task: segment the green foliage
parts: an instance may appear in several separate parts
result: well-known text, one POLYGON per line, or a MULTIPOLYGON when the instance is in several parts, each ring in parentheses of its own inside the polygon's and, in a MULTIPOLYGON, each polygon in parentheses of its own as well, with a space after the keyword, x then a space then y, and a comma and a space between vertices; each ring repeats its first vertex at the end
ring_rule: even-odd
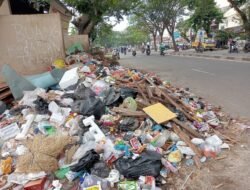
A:
POLYGON ((95 46, 96 45, 104 46, 109 48, 112 47, 116 47, 124 45, 135 45, 140 44, 147 41, 149 36, 147 32, 144 31, 139 28, 133 26, 129 26, 126 30, 121 32, 117 31, 111 31, 104 33, 106 32, 100 33, 103 35, 98 35, 94 42, 95 46))
POLYGON ((189 31, 190 27, 191 24, 189 20, 182 20, 178 22, 176 26, 176 27, 180 33, 183 38, 187 41, 190 42, 190 40, 187 36, 187 32, 189 31))
POLYGON ((129 14, 132 8, 133 7, 137 5, 138 1, 139 0, 132 0, 128 1, 124 0, 65 0, 66 3, 70 6, 74 8, 78 13, 83 14, 88 16, 90 22, 94 23, 92 27, 91 28, 90 33, 99 23, 106 22, 110 17, 114 17, 118 22, 122 20, 124 15, 125 15, 129 14))
POLYGON ((220 30, 216 32, 216 38, 215 36, 216 40, 224 41, 222 42, 226 42, 229 40, 227 39, 234 38, 235 38, 235 34, 232 32, 221 30, 220 30))
POLYGON ((189 19, 189 23, 191 23, 191 27, 197 32, 198 30, 202 28, 209 34, 211 29, 210 26, 215 19, 216 23, 220 23, 222 21, 223 17, 223 13, 216 7, 216 2, 215 4, 214 0, 196 0, 194 4, 192 5, 194 9, 194 12, 189 19))

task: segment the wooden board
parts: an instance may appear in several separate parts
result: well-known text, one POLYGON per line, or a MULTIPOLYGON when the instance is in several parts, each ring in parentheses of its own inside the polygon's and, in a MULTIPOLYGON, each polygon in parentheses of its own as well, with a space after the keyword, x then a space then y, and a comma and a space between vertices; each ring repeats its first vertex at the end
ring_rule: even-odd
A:
MULTIPOLYGON (((64 55, 63 37, 62 33, 60 16, 57 12, 56 14, 28 15, 16 15, 0 16, 0 60, 0 69, 4 64, 8 64, 12 66, 18 73, 25 75, 38 74, 42 72, 46 71, 56 58, 64 58, 65 53, 64 55)), ((0 81, 3 81, 3 79, 0 74, 0 81)))
POLYGON ((176 118, 176 114, 172 112, 166 107, 162 104, 160 103, 158 103, 147 107, 142 110, 149 115, 156 123, 160 124, 173 119, 176 118))

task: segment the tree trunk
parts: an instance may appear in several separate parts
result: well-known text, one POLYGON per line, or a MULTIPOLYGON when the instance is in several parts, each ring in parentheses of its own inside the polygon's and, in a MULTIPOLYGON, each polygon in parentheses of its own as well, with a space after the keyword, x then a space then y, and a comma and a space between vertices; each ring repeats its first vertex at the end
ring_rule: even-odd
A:
MULTIPOLYGON (((247 14, 242 11, 234 1, 235 0, 228 0, 228 1, 231 5, 240 16, 243 22, 243 26, 246 32, 248 40, 249 38, 250 40, 250 20, 248 20, 247 14)), ((248 9, 247 11, 249 11, 248 9)))
POLYGON ((90 21, 86 27, 85 25, 85 29, 84 27, 82 34, 87 34, 88 36, 93 29, 95 25, 96 24, 92 21, 90 21))
POLYGON ((190 39, 187 37, 186 33, 181 33, 181 36, 189 43, 190 43, 190 39))
POLYGON ((160 34, 160 43, 163 43, 163 32, 158 33, 160 34))
POLYGON ((172 33, 170 34, 172 39, 173 47, 175 51, 178 51, 177 47, 174 36, 174 33, 172 33))
POLYGON ((157 51, 156 38, 156 34, 153 34, 154 47, 154 50, 157 51))
POLYGON ((174 30, 175 28, 174 27, 168 28, 167 26, 167 30, 169 34, 171 37, 173 45, 173 49, 176 51, 178 51, 174 36, 174 30))

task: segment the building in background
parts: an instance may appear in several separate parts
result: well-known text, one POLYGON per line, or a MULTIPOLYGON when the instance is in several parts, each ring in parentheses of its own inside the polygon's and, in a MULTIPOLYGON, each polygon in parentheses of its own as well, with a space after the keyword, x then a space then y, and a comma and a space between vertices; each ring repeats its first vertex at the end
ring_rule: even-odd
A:
MULTIPOLYGON (((239 15, 235 10, 234 8, 226 7, 225 7, 221 9, 224 13, 224 18, 223 22, 219 24, 219 30, 223 30, 230 31, 236 33, 240 33, 244 32, 243 26, 242 28, 243 23, 240 16, 239 15)), ((246 6, 244 5, 239 9, 242 9, 246 6)))

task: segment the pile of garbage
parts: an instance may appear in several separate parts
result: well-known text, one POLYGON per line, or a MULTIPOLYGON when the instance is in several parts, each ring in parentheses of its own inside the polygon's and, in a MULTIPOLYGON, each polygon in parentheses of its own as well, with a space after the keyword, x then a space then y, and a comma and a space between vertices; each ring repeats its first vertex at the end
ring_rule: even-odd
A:
POLYGON ((53 66, 60 70, 64 70, 62 75, 57 75, 56 82, 48 83, 47 78, 39 78, 39 84, 51 84, 45 88, 40 88, 33 83, 34 90, 22 91, 21 99, 12 108, 1 113, 0 120, 1 162, 1 170, 0 185, 1 189, 50 190, 58 190, 62 189, 77 190, 97 189, 101 190, 116 189, 125 190, 150 189, 160 189, 165 184, 168 177, 177 173, 180 167, 184 164, 191 167, 195 165, 200 169, 203 163, 219 155, 223 150, 229 148, 228 139, 224 138, 217 129, 226 126, 230 119, 223 114, 220 109, 209 104, 186 89, 175 88, 170 83, 160 80, 156 75, 122 67, 122 66, 95 59, 86 53, 67 56, 66 61, 67 65, 61 60, 56 61, 53 66))

